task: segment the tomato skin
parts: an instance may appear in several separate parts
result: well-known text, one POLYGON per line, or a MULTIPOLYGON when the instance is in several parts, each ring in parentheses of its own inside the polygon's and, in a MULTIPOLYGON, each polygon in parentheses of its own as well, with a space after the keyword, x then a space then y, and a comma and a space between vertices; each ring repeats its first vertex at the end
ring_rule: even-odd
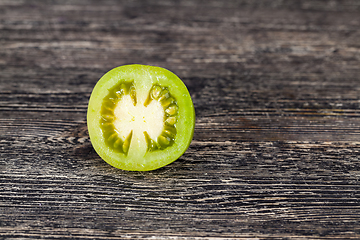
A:
POLYGON ((193 137, 195 125, 195 112, 191 97, 184 83, 173 73, 163 68, 152 66, 135 64, 131 65, 126 65, 115 68, 106 73, 97 83, 94 88, 90 97, 87 115, 87 122, 90 139, 95 150, 102 159, 111 165, 117 168, 129 171, 148 171, 157 169, 169 164, 179 158, 189 147, 193 137), (174 142, 169 146, 164 149, 148 152, 144 155, 137 155, 136 147, 133 147, 132 154, 126 155, 113 150, 105 141, 103 131, 100 126, 101 118, 101 111, 103 100, 109 93, 109 89, 122 82, 133 81, 137 92, 149 92, 152 86, 156 85, 165 86, 176 100, 178 111, 176 121, 176 136, 174 142))

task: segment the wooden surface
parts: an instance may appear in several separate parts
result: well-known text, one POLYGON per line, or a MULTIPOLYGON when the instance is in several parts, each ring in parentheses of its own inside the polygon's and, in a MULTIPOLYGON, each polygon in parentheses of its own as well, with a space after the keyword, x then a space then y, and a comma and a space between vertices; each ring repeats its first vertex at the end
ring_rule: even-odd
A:
POLYGON ((133 238, 170 239, 233 239, 247 238, 270 239, 360 239, 360 169, 359 162, 360 140, 360 0, 298 0, 161 1, 46 1, 0 0, 0 239, 110 239, 133 238), (161 66, 174 72, 185 82, 193 98, 197 117, 194 139, 188 151, 176 162, 154 172, 125 172, 107 165, 94 151, 87 135, 86 118, 88 98, 97 80, 110 69, 130 62, 161 66))

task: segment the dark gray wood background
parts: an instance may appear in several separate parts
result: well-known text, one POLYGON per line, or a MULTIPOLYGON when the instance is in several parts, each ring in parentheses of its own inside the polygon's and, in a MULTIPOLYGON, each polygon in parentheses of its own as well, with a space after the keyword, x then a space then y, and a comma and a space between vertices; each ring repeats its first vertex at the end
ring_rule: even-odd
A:
POLYGON ((301 0, 151 1, 46 1, 0 0, 0 239, 111 239, 128 238, 183 239, 281 238, 294 239, 360 239, 360 167, 359 162, 360 140, 360 0, 301 0), (86 117, 88 98, 98 79, 111 68, 130 63, 137 63, 160 66, 169 69, 183 79, 192 95, 197 117, 194 139, 186 153, 174 163, 153 172, 125 172, 112 167, 99 158, 92 147, 87 134, 86 117))

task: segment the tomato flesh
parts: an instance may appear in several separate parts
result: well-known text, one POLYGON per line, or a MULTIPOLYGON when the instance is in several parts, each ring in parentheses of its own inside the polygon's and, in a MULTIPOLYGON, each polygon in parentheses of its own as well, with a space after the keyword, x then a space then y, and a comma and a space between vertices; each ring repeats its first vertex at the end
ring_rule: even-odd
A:
POLYGON ((106 73, 98 82, 94 88, 89 101, 87 117, 88 130, 91 142, 95 150, 101 158, 111 165, 117 168, 130 171, 147 171, 160 168, 178 159, 188 148, 193 137, 195 122, 195 110, 189 93, 184 83, 173 73, 163 68, 151 66, 134 64, 121 66, 113 69, 106 73))

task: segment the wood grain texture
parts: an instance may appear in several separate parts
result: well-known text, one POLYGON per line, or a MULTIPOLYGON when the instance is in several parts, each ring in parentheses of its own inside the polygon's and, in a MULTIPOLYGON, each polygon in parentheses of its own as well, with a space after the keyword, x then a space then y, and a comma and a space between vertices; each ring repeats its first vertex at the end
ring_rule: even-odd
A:
POLYGON ((0 239, 111 239, 134 238, 175 239, 360 239, 360 171, 359 162, 360 138, 360 2, 352 0, 291 0, 171 1, 46 1, 0 0, 0 239), (197 117, 194 139, 188 151, 173 164, 152 172, 126 172, 111 167, 98 157, 90 143, 85 122, 88 98, 97 80, 107 71, 118 65, 140 63, 164 67, 176 73, 186 84, 193 98, 197 117))

